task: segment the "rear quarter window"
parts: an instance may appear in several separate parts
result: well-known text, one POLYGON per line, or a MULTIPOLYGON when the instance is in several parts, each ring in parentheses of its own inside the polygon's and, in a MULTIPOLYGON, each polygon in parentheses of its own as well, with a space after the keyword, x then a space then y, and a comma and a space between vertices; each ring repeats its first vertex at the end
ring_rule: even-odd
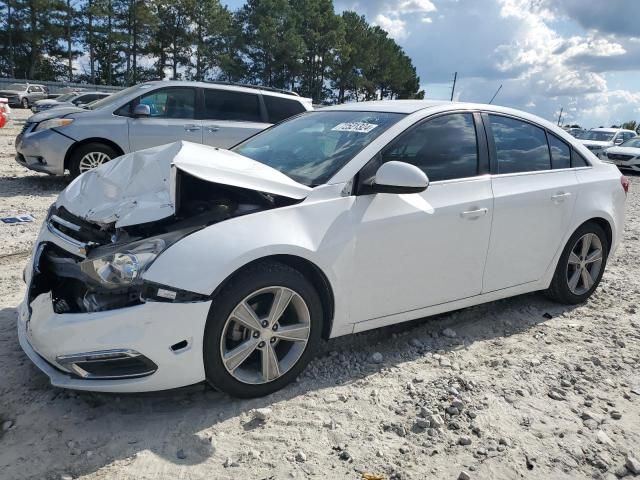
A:
POLYGON ((571 154, 571 167, 575 168, 578 167, 583 167, 590 166, 590 165, 583 156, 576 151, 577 150, 572 149, 571 154))
POLYGON ((272 96, 267 95, 263 95, 263 99, 267 110, 268 118, 268 123, 278 123, 292 116, 302 113, 306 110, 300 102, 295 100, 272 96))

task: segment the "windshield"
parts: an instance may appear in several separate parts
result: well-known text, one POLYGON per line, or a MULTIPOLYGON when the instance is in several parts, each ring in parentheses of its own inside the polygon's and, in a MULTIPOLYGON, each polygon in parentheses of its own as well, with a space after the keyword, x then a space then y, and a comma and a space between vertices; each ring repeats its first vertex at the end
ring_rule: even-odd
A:
POLYGON ((283 173, 300 183, 311 187, 325 183, 361 150, 388 128, 402 118, 404 114, 394 113, 351 111, 317 111, 307 113, 279 124, 249 139, 233 148, 235 152, 265 164, 283 173))
POLYGON ((15 84, 11 84, 5 89, 9 90, 18 91, 22 91, 27 89, 27 85, 26 84, 22 84, 14 83, 15 84))
POLYGON ((640 137, 635 137, 621 144, 620 146, 625 147, 636 148, 640 148, 640 137))
POLYGON ((146 84, 140 84, 119 91, 111 95, 105 97, 101 99, 95 101, 90 104, 84 105, 84 108, 87 108, 91 110, 99 109, 117 102, 122 98, 129 96, 133 92, 144 89, 151 88, 152 85, 146 84))
POLYGON ((55 99, 56 101, 61 102, 66 102, 71 100, 77 96, 79 95, 75 93, 65 93, 67 94, 63 94, 56 98, 55 99))
POLYGON ((605 142, 613 139, 615 132, 611 132, 599 131, 590 130, 585 132, 581 134, 579 138, 584 140, 601 141, 605 142))

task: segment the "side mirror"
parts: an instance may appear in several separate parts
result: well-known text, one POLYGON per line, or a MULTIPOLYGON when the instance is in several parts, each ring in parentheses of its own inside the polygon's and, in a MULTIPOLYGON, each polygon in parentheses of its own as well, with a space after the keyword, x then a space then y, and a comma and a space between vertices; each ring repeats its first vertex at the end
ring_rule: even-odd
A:
POLYGON ((624 141, 624 139, 622 138, 617 138, 614 142, 615 145, 621 145, 624 141))
POLYGON ((144 104, 139 104, 134 107, 133 113, 133 117, 136 118, 143 118, 148 117, 151 115, 150 108, 148 105, 144 104))
POLYGON ((394 193, 399 194, 418 193, 424 191, 428 187, 429 183, 428 177, 422 170, 415 166, 404 162, 396 161, 389 161, 380 166, 370 186, 373 192, 378 193, 394 193))

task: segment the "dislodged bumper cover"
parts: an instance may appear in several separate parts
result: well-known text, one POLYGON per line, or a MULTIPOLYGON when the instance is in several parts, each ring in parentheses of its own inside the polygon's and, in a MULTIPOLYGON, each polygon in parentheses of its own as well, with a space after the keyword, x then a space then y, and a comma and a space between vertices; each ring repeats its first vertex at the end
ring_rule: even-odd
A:
POLYGON ((208 182, 239 187, 299 200, 307 196, 312 189, 301 184, 273 168, 228 150, 181 141, 174 143, 126 154, 80 176, 71 183, 59 196, 56 205, 85 220, 105 225, 114 223, 117 228, 160 220, 175 213, 175 178, 177 169, 208 182))

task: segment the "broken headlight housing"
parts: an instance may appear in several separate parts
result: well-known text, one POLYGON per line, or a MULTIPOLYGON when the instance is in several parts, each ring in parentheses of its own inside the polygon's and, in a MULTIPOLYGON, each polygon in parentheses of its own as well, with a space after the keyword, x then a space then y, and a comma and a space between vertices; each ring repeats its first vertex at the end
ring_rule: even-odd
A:
POLYGON ((163 239, 159 238, 145 240, 124 246, 120 249, 94 258, 88 259, 80 263, 81 270, 93 280, 108 288, 120 288, 129 286, 137 282, 145 270, 168 245, 163 239))

